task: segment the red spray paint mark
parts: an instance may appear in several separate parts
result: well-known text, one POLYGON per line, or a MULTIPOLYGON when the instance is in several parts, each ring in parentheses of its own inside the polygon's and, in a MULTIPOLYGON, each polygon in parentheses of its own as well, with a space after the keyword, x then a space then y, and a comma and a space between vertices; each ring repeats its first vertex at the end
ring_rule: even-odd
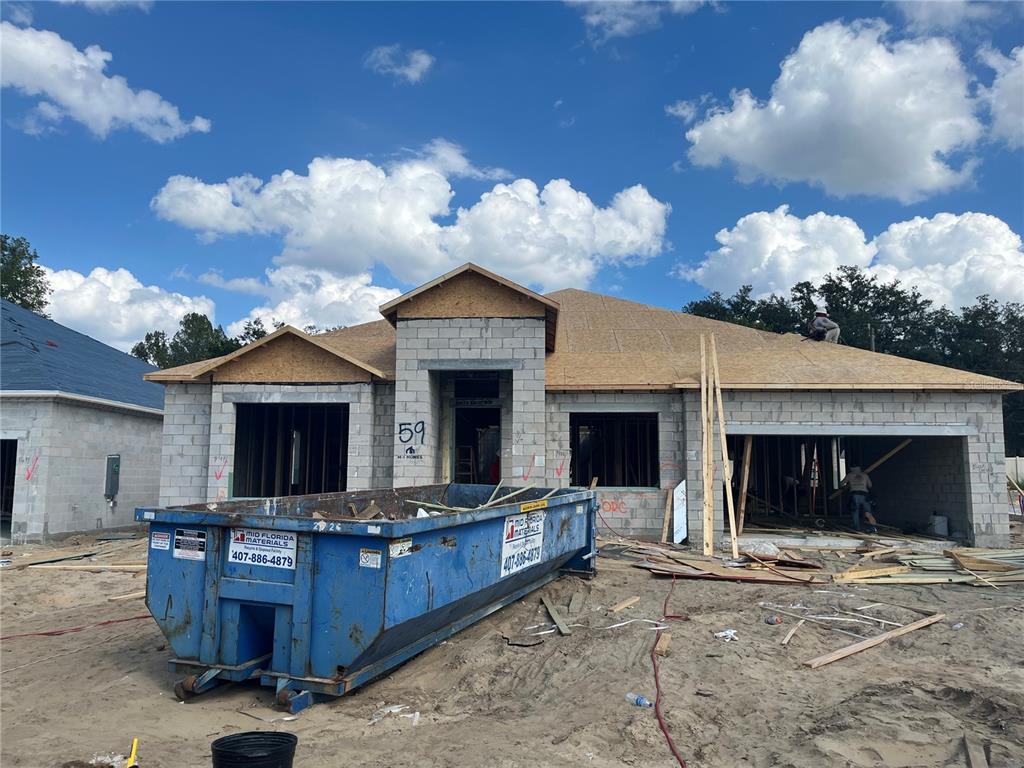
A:
POLYGON ((530 475, 535 464, 536 454, 532 454, 530 465, 526 469, 523 475, 523 482, 528 481, 530 475))
POLYGON ((556 472, 556 475, 559 479, 562 475, 564 470, 565 463, 565 459, 563 458, 556 472))
POLYGON ((224 471, 228 462, 226 458, 220 468, 214 471, 214 475, 215 479, 219 481, 222 477, 224 471))
POLYGON ((26 469, 25 476, 25 480, 30 480, 34 473, 38 464, 39 458, 38 453, 34 458, 32 464, 26 469))

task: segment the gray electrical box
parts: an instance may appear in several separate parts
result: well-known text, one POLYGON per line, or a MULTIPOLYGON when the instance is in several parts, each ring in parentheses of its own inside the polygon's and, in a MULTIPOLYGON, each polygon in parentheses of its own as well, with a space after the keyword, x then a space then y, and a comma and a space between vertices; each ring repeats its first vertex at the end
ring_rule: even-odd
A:
POLYGON ((105 481, 105 488, 104 495, 107 500, 114 500, 118 493, 119 489, 120 463, 120 455, 108 455, 106 458, 105 481))

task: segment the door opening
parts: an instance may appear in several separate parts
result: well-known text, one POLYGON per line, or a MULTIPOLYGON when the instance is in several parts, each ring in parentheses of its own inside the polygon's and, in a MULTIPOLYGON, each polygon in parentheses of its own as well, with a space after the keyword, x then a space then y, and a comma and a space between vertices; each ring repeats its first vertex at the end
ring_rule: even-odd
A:
POLYGON ((0 537, 10 540, 13 515, 14 490, 16 477, 17 439, 5 439, 0 441, 0 537))
POLYGON ((500 409, 491 407, 455 407, 453 438, 453 481, 459 483, 498 484, 501 478, 500 452, 501 446, 500 409))

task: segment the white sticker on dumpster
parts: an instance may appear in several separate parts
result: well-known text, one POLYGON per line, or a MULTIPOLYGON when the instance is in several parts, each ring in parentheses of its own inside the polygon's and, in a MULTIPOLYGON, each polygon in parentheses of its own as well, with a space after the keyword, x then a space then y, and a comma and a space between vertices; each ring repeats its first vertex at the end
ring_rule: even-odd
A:
POLYGON ((297 535, 295 533, 270 530, 248 529, 235 528, 231 530, 231 540, 229 550, 229 561, 243 564, 290 569, 295 569, 297 535))
POLYGON ((380 569, 382 561, 382 550, 371 549, 365 548, 361 548, 359 552, 359 566, 367 568, 380 569))
POLYGON ((151 548, 157 550, 170 550, 171 538, 169 532, 163 531, 153 531, 151 534, 151 548))
POLYGON ((500 577, 505 577, 536 564, 541 561, 544 529, 544 511, 534 511, 524 514, 509 516, 505 518, 500 567, 500 577))
POLYGON ((173 558, 201 561, 206 560, 206 531, 190 529, 175 529, 172 554, 173 558))

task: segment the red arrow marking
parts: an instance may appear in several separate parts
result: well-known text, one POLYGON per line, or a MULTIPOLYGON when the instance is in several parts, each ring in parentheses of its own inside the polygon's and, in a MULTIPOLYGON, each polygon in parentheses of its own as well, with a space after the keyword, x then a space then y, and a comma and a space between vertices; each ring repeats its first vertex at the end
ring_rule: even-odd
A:
POLYGON ((565 463, 565 459, 563 458, 561 462, 561 463, 556 471, 556 475, 559 479, 561 477, 563 472, 565 463))
POLYGON ((38 463, 39 459, 38 453, 34 458, 31 466, 26 469, 25 476, 25 480, 30 480, 34 473, 38 463))
POLYGON ((528 480, 533 468, 537 454, 533 454, 529 467, 526 470, 523 475, 524 482, 528 480))
POLYGON ((226 458, 220 468, 215 470, 214 473, 215 479, 219 481, 221 478, 228 462, 226 458))

